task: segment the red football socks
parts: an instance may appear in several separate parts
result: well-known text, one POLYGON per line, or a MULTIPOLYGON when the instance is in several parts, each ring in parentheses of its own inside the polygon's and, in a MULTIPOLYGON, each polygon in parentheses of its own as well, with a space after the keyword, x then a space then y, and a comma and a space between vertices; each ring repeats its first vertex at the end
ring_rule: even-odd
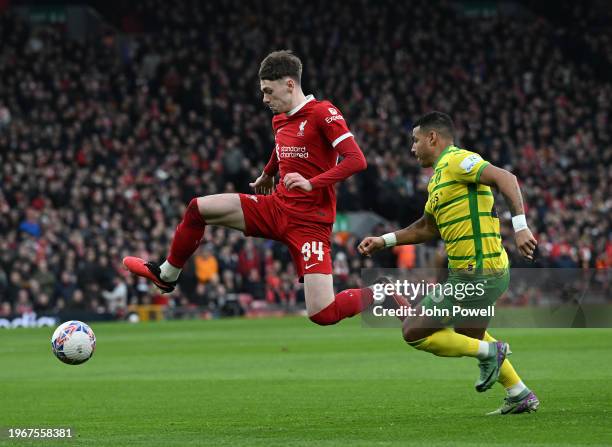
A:
POLYGON ((182 268, 187 261, 199 246, 205 230, 206 223, 199 211, 196 197, 190 201, 185 213, 183 219, 177 227, 174 236, 170 249, 170 253, 167 259, 169 263, 178 268, 182 268))
POLYGON ((350 317, 362 312, 365 309, 373 302, 373 291, 368 287, 363 289, 347 289, 336 294, 335 299, 332 303, 322 310, 315 314, 309 317, 315 323, 321 325, 332 325, 345 318, 350 317))

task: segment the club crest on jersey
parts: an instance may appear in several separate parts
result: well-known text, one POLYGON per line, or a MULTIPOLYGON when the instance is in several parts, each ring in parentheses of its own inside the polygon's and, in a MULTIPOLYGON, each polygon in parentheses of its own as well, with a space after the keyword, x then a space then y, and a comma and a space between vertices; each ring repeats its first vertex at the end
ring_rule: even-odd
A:
POLYGON ((299 130, 297 134, 297 136, 304 136, 304 130, 307 123, 307 120, 306 120, 302 122, 301 122, 299 126, 299 130))

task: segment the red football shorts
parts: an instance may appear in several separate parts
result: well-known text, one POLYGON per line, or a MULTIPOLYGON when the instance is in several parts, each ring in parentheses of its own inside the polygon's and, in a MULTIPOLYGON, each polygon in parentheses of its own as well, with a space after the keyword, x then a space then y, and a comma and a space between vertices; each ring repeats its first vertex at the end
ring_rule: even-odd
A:
POLYGON ((332 267, 330 244, 331 235, 333 224, 299 221, 287 215, 286 211, 273 195, 259 195, 239 194, 245 221, 245 235, 275 240, 282 242, 289 248, 300 282, 303 282, 303 275, 311 273, 332 274, 332 267))

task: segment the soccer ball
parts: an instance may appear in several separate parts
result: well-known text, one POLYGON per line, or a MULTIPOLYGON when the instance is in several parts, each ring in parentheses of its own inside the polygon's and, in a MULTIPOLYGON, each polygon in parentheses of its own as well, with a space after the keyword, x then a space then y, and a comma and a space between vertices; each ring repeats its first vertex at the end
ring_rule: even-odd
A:
POLYGON ((52 350, 55 356, 64 363, 75 365, 84 363, 91 358, 94 352, 96 344, 96 338, 94 333, 88 325, 80 321, 74 320, 63 323, 57 327, 53 334, 51 341, 52 350))

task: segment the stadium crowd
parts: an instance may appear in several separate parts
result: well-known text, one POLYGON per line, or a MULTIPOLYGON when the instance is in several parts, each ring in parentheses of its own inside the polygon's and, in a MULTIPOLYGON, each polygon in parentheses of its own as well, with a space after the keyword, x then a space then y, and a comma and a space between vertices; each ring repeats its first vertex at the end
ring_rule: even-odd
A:
MULTIPOLYGON (((372 229, 374 233, 409 224, 422 214, 429 172, 421 169, 410 151, 413 119, 432 109, 448 112, 455 120, 459 145, 476 151, 495 164, 513 170, 522 184, 529 222, 541 244, 536 264, 545 267, 612 267, 611 189, 612 180, 611 85, 560 45, 559 29, 540 17, 470 19, 446 4, 391 2, 331 2, 298 0, 288 3, 223 1, 178 3, 152 0, 124 7, 108 19, 118 26, 93 41, 79 42, 68 39, 61 27, 32 26, 10 12, 0 15, 0 316, 63 309, 122 312, 127 303, 157 301, 156 293, 121 269, 121 258, 127 254, 163 260, 176 224, 191 197, 222 192, 249 192, 248 183, 258 176, 273 147, 269 111, 262 105, 257 74, 259 61, 272 49, 291 48, 304 60, 304 92, 331 99, 341 110, 368 160, 368 169, 338 186, 338 212, 370 209, 389 220, 389 227, 372 229)), ((290 306, 301 296, 287 249, 274 242, 244 238, 239 232, 208 227, 203 245, 183 273, 179 291, 170 299, 173 305, 197 305, 215 312, 228 294, 245 294, 290 306)), ((378 265, 411 267, 442 256, 439 244, 416 248, 440 255, 421 257, 409 246, 365 260, 356 253, 357 238, 352 235, 334 239, 334 272, 340 289, 359 283, 360 268, 378 265)), ((514 266, 524 265, 515 251, 507 213, 502 213, 504 241, 514 266)))

